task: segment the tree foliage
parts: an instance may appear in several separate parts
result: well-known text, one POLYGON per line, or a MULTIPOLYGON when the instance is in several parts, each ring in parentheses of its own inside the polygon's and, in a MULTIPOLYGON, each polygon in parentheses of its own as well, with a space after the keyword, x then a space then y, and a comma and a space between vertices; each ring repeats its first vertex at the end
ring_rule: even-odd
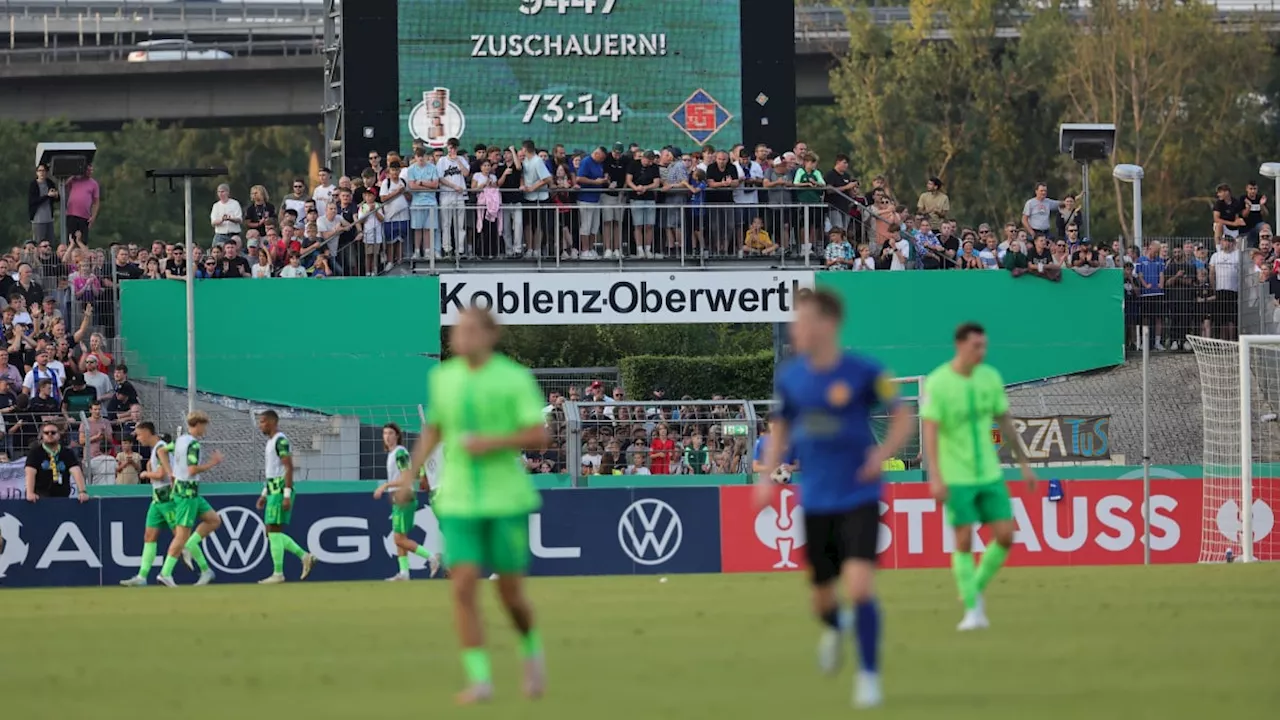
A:
POLYGON ((209 129, 163 128, 153 123, 132 123, 115 132, 81 132, 65 122, 55 120, 28 124, 0 121, 0 161, 8 170, 0 179, 0 192, 13 201, 0 205, 0 226, 12 243, 31 237, 25 199, 29 183, 34 177, 35 147, 42 141, 92 141, 98 146, 93 169, 101 188, 102 206, 91 240, 96 246, 116 242, 148 243, 157 239, 172 242, 183 238, 184 205, 180 185, 170 195, 167 184, 161 184, 153 195, 144 171, 155 168, 227 166, 228 177, 198 181, 193 184, 196 237, 205 241, 203 217, 216 198, 215 189, 219 182, 231 183, 233 196, 247 202, 249 186, 262 183, 275 198, 287 191, 289 179, 310 174, 312 134, 306 128, 288 127, 209 129))
POLYGON ((697 399, 708 399, 717 394, 736 399, 761 400, 773 397, 773 386, 774 357, 772 352, 759 352, 747 355, 729 355, 719 354, 703 357, 646 355, 623 358, 620 365, 623 386, 629 389, 633 397, 647 397, 652 389, 660 386, 664 388, 666 399, 675 400, 688 396, 697 399))
MULTIPOLYGON (((910 21, 887 27, 874 24, 860 0, 833 0, 845 11, 851 38, 830 77, 836 106, 802 114, 800 137, 830 138, 832 125, 843 130, 842 145, 810 144, 821 152, 846 152, 860 176, 887 175, 900 201, 910 206, 930 175, 943 177, 954 209, 964 223, 1001 222, 1017 216, 1035 181, 1048 180, 1054 197, 1080 189, 1078 166, 1057 152, 1057 127, 1063 122, 1110 122, 1118 127, 1117 151, 1111 161, 1144 164, 1145 228, 1151 234, 1207 234, 1207 200, 1217 182, 1251 177, 1258 164, 1280 152, 1273 54, 1257 23, 1219 24, 1212 8, 1198 3, 1101 0, 1075 15, 1059 2, 1050 7, 1013 0, 910 0, 910 21)), ((1121 188, 1106 181, 1111 163, 1094 163, 1091 203, 1095 238, 1129 230, 1117 207, 1123 208, 1121 188)))
POLYGON ((772 350, 772 332, 769 325, 720 324, 638 325, 581 325, 504 327, 500 349, 522 363, 537 368, 610 367, 617 365, 624 357, 646 355, 697 356, 750 354, 772 350))

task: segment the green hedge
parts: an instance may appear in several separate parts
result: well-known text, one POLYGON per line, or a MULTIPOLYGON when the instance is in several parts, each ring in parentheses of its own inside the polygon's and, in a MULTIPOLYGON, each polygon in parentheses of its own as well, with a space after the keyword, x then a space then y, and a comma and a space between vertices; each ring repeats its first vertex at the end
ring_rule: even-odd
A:
POLYGON ((667 400, 677 400, 686 395, 699 399, 709 399, 714 393, 737 399, 761 400, 772 397, 774 358, 772 352, 767 351, 749 355, 698 357, 648 355, 625 357, 619 363, 623 385, 632 399, 650 398, 652 389, 657 386, 664 386, 667 400))

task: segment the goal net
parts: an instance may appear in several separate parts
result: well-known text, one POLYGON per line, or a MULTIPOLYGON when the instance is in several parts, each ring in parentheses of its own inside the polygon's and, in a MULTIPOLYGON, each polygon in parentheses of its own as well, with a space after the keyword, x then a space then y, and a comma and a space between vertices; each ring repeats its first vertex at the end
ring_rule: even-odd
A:
POLYGON ((1273 533, 1275 511, 1280 509, 1280 481, 1276 480, 1280 464, 1280 424, 1276 423, 1280 407, 1280 336, 1242 336, 1239 342, 1188 336, 1197 360, 1201 388, 1204 434, 1203 461, 1203 497, 1200 562, 1225 562, 1233 559, 1280 560, 1280 532, 1273 533))

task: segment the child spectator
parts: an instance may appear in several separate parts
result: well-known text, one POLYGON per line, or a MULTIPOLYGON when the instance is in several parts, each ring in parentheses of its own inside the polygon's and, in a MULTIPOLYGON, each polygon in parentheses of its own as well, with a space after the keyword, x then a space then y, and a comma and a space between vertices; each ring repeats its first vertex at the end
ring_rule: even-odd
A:
POLYGON ((852 271, 872 271, 877 269, 874 258, 872 257, 869 245, 865 244, 858 245, 857 256, 853 261, 852 266, 852 271))
POLYGON ((257 262, 252 269, 252 278, 268 278, 272 276, 272 266, 267 249, 258 249, 257 254, 257 262))
POLYGON ((703 238, 703 231, 705 223, 706 210, 704 206, 707 186, 705 169, 696 169, 692 174, 691 179, 682 185, 692 193, 689 200, 690 209, 689 214, 693 237, 693 247, 695 252, 705 258, 707 254, 703 238))
POLYGON ((382 243, 382 230, 383 216, 377 201, 377 190, 372 187, 366 187, 364 191, 364 201, 359 207, 356 223, 361 229, 358 237, 363 241, 365 252, 365 263, 366 275, 373 276, 377 274, 379 247, 382 243))
POLYGON ((772 255, 776 252, 777 247, 764 227, 763 218, 756 216, 751 219, 750 227, 745 234, 742 253, 748 256, 765 255, 772 255))
POLYGON ((288 258, 288 265, 281 269, 279 277, 284 278, 307 278, 307 271, 301 264, 298 252, 290 252, 288 258))
POLYGON ((132 437, 126 435, 120 438, 120 448, 116 455, 116 472, 115 481, 117 485, 134 485, 139 483, 139 473, 142 467, 142 456, 134 450, 132 437))
POLYGON ((852 248, 846 238, 844 230, 834 227, 829 234, 829 243, 825 250, 825 267, 829 270, 844 270, 853 267, 852 248))

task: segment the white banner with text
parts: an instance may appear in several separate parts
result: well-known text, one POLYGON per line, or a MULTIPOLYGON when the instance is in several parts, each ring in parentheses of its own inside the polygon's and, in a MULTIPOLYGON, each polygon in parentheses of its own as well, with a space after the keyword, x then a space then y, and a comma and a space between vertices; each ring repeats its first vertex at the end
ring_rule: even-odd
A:
POLYGON ((761 323, 789 322, 799 290, 814 288, 813 271, 675 271, 669 272, 506 274, 442 274, 440 280, 441 325, 455 325, 460 311, 472 305, 492 309, 500 323, 514 325, 761 323))

